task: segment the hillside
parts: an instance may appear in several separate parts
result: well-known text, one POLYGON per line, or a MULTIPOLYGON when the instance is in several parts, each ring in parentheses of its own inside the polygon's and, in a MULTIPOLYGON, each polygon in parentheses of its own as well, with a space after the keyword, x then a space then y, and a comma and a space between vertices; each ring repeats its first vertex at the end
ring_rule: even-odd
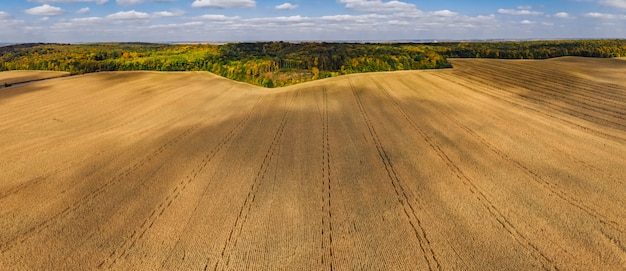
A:
POLYGON ((0 87, 4 87, 12 85, 12 84, 29 82, 66 76, 70 74, 66 72, 44 71, 31 71, 18 70, 14 71, 10 71, 0 72, 0 87))
POLYGON ((0 266, 6 269, 49 270, 131 269, 198 270, 499 270, 618 270, 626 265, 626 172, 626 85, 622 76, 626 71, 626 62, 614 59, 563 58, 548 60, 450 59, 455 69, 356 74, 320 80, 272 90, 236 82, 204 72, 105 72, 55 79, 0 90, 0 228, 0 266))
POLYGON ((314 80, 356 73, 388 71, 451 68, 452 64, 446 60, 452 58, 527 59, 544 59, 567 56, 577 56, 607 58, 615 58, 626 56, 626 40, 558 40, 540 41, 463 42, 424 43, 343 43, 309 42, 295 43, 281 42, 230 43, 217 45, 207 44, 104 43, 84 44, 17 44, 0 48, 0 71, 19 70, 35 70, 64 71, 73 74, 81 74, 105 71, 208 71, 236 81, 245 82, 269 88, 286 86, 314 80))

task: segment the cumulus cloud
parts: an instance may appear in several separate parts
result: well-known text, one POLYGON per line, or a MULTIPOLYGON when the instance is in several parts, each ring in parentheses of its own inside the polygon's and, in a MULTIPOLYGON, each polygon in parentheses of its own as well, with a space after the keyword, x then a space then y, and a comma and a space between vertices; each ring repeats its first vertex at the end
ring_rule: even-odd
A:
POLYGON ((626 15, 619 15, 603 13, 591 12, 593 13, 587 13, 583 16, 585 17, 599 19, 612 20, 616 19, 620 19, 624 20, 626 19, 626 15))
POLYGON ((299 7, 297 6, 299 5, 295 5, 287 2, 276 6, 275 5, 275 9, 282 10, 293 10, 299 7))
POLYGON ((450 11, 451 10, 439 10, 441 11, 437 11, 433 12, 434 15, 444 17, 450 17, 457 16, 458 14, 458 13, 450 11))
POLYGON ((600 3, 601 4, 606 6, 619 8, 626 9, 626 0, 601 0, 600 3))
POLYGON ((44 3, 95 3, 99 5, 101 5, 106 3, 110 0, 30 0, 31 2, 44 3))
POLYGON ((181 16, 185 14, 185 11, 181 10, 175 10, 171 11, 163 11, 155 12, 152 14, 156 17, 170 17, 181 16))
POLYGON ((529 15, 536 16, 544 14, 542 12, 534 11, 533 11, 529 9, 498 9, 498 13, 502 14, 511 15, 529 15))
POLYGON ((77 14, 85 14, 90 12, 90 8, 89 7, 86 7, 82 8, 76 11, 77 14))
POLYGON ((533 23, 533 22, 529 20, 523 20, 519 23, 526 25, 534 24, 533 23))
POLYGON ((381 12, 386 13, 393 12, 412 11, 417 10, 414 4, 393 0, 392 1, 384 2, 380 0, 339 0, 340 3, 344 3, 346 8, 362 12, 381 12))
POLYGON ((116 0, 116 3, 120 5, 131 5, 140 4, 144 1, 142 0, 116 0))
POLYGON ((241 18, 239 16, 229 17, 224 15, 218 14, 206 14, 195 18, 198 19, 208 20, 215 21, 228 21, 237 20, 241 18))
POLYGON ((63 14, 65 11, 62 9, 58 7, 53 6, 46 4, 44 4, 44 5, 25 10, 25 13, 30 15, 45 16, 55 16, 63 14))
POLYGON ((191 7, 198 8, 252 8, 256 6, 255 0, 194 0, 191 7))
POLYGON ((2 11, 0 11, 0 20, 8 19, 12 17, 9 13, 2 11))
POLYGON ((86 17, 84 18, 79 18, 71 19, 70 22, 74 24, 83 25, 90 25, 94 24, 101 23, 103 19, 99 17, 86 17))
POLYGON ((553 17, 565 19, 567 18, 571 18, 569 14, 566 12, 559 12, 553 15, 555 16, 553 17))
POLYGON ((258 25, 259 24, 267 24, 269 25, 274 24, 279 24, 283 25, 283 24, 287 23, 291 24, 298 23, 309 20, 309 18, 298 15, 294 16, 285 16, 273 17, 257 18, 245 19, 246 22, 251 22, 258 25))
POLYGON ((107 19, 120 20, 132 20, 145 19, 149 19, 150 17, 151 16, 147 13, 142 12, 138 12, 134 10, 129 10, 131 11, 125 11, 119 12, 106 16, 107 19))
POLYGON ((320 17, 323 21, 338 22, 364 23, 368 24, 371 23, 375 23, 376 20, 381 19, 387 18, 387 16, 383 15, 372 14, 369 14, 365 15, 340 15, 324 16, 320 17))
POLYGON ((152 29, 163 29, 167 30, 180 29, 187 29, 190 27, 195 27, 205 25, 201 22, 197 22, 193 21, 195 22, 191 22, 176 24, 168 24, 152 25, 147 28, 152 29))

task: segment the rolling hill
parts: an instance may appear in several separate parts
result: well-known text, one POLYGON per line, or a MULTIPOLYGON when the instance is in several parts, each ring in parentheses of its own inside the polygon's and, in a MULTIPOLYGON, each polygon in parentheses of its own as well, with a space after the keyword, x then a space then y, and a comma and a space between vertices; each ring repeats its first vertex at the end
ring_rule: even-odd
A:
POLYGON ((626 62, 614 59, 561 58, 548 60, 451 59, 454 69, 353 74, 275 89, 265 89, 201 72, 103 72, 43 81, 0 90, 0 267, 8 269, 223 270, 514 270, 618 270, 626 266, 626 117, 626 62))

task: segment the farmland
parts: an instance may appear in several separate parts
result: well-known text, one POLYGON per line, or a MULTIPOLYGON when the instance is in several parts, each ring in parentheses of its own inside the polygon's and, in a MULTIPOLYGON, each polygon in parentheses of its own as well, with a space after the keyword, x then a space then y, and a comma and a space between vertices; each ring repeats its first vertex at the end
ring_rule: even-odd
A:
POLYGON ((347 75, 269 90, 202 72, 102 72, 33 83, 0 89, 0 267, 11 270, 77 270, 104 269, 277 270, 619 270, 626 266, 626 103, 626 60, 569 57, 546 60, 449 59, 454 69, 386 72, 347 75))
POLYGON ((0 83, 2 86, 20 83, 36 81, 40 80, 66 76, 70 74, 66 72, 46 71, 32 71, 16 70, 14 71, 8 71, 0 73, 0 83))

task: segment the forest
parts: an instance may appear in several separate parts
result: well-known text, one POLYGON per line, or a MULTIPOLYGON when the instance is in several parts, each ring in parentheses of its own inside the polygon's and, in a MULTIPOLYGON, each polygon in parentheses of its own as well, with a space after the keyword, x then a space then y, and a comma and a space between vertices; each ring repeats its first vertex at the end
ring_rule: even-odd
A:
POLYGON ((163 71, 208 71, 235 80, 267 87, 281 87, 307 81, 353 73, 404 70, 451 68, 448 58, 542 59, 565 56, 604 57, 619 57, 626 56, 626 40, 565 40, 563 41, 515 41, 418 43, 337 43, 315 42, 292 43, 286 42, 231 43, 219 45, 207 44, 106 43, 88 44, 21 44, 0 47, 0 71, 15 70, 43 70, 66 71, 72 74, 80 74, 104 71, 127 71, 140 70, 163 71))

